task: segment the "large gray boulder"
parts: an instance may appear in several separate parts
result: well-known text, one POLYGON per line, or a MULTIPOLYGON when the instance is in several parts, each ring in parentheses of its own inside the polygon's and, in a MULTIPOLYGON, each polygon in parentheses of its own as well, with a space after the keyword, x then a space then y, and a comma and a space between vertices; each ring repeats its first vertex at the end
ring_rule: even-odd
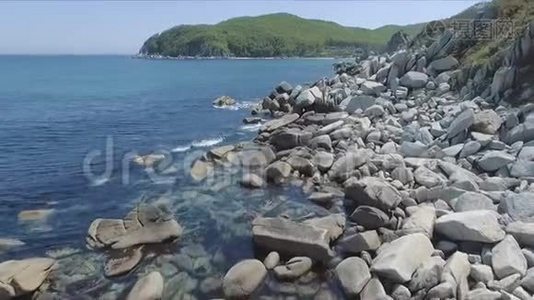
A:
POLYGON ((410 88, 424 88, 428 81, 428 75, 424 73, 420 72, 412 71, 410 71, 400 78, 400 84, 403 86, 410 88))
POLYGON ((515 157, 503 151, 490 151, 483 155, 477 162, 479 167, 483 170, 488 172, 492 172, 497 170, 515 161, 515 157))
POLYGON ((291 114, 287 114, 277 119, 274 119, 267 122, 261 127, 261 131, 266 131, 270 132, 282 127, 286 126, 292 123, 298 119, 300 118, 299 114, 295 113, 291 114))
POLYGON ((360 88, 366 96, 367 95, 371 95, 378 96, 387 89, 383 84, 373 81, 365 81, 360 87, 360 88))
POLYGON ((357 254, 363 251, 374 251, 379 248, 382 242, 376 230, 371 230, 367 231, 361 232, 345 236, 336 242, 337 247, 344 253, 352 253, 357 254))
POLYGON ((298 108, 305 108, 309 107, 315 103, 315 101, 321 100, 323 98, 323 94, 320 89, 316 86, 312 87, 312 88, 304 90, 299 94, 295 100, 295 106, 298 108))
POLYGON ((501 201, 498 208, 499 212, 508 214, 514 221, 533 222, 534 220, 534 201, 531 200, 534 199, 534 193, 526 192, 517 194, 513 193, 507 193, 501 201))
POLYGON ((466 109, 461 113, 457 116, 447 129, 447 134, 448 138, 452 138, 470 128, 475 120, 474 113, 472 109, 466 109))
POLYGON ((284 150, 293 148, 299 146, 305 146, 309 144, 311 139, 313 135, 311 132, 302 130, 295 128, 289 128, 275 133, 271 136, 270 143, 274 146, 279 150, 284 150))
POLYGON ((491 110, 484 110, 475 114, 474 118, 474 122, 472 126, 472 130, 483 133, 492 135, 496 133, 499 129, 502 123, 502 119, 500 117, 495 111, 491 110))
POLYGON ((458 212, 477 210, 496 210, 496 206, 494 205, 492 200, 488 197, 480 193, 474 192, 466 192, 458 197, 451 200, 451 203, 455 211, 458 212))
POLYGON ((364 260, 358 257, 349 257, 344 260, 337 265, 335 269, 335 273, 345 293, 349 297, 356 297, 360 293, 367 283, 371 278, 371 275, 368 267, 364 260))
POLYGON ((229 299, 240 299, 248 297, 261 285, 267 274, 267 270, 261 261, 254 259, 248 259, 240 262, 233 266, 226 274, 223 279, 223 289, 225 297, 229 299))
POLYGON ((400 202, 403 199, 397 189, 383 179, 372 177, 365 177, 359 180, 355 178, 348 179, 345 183, 345 194, 347 198, 352 200, 359 205, 367 205, 385 210, 394 209, 400 202))
POLYGON ((278 183, 282 182, 285 179, 290 176, 292 169, 291 165, 286 162, 280 161, 276 161, 268 166, 265 171, 266 177, 267 180, 271 182, 278 183))
POLYGON ((372 261, 371 271, 379 276, 387 278, 395 282, 403 283, 409 281, 416 270, 424 261, 431 257, 434 250, 433 246, 428 237, 420 233, 414 233, 399 238, 388 244, 384 244, 378 249, 376 258, 372 261))
POLYGON ((517 221, 518 222, 513 222, 507 225, 505 231, 513 236, 519 244, 525 247, 529 247, 534 248, 534 223, 528 223, 517 221))
POLYGON ((376 98, 372 96, 366 95, 359 95, 357 96, 350 96, 345 99, 339 104, 339 108, 344 111, 350 114, 354 113, 356 110, 360 109, 363 111, 369 107, 375 104, 376 100, 376 98))
POLYGON ((527 262, 523 254, 519 245, 512 235, 507 235, 503 240, 493 247, 492 252, 492 266, 496 276, 500 279, 518 273, 524 276, 527 270, 527 262))
POLYGON ((452 213, 441 217, 436 220, 435 229, 436 232, 456 241, 469 241, 485 243, 494 243, 504 239, 505 233, 501 228, 498 219, 498 215, 496 212, 487 210, 479 210, 477 211, 471 211, 452 213))
POLYGON ((445 262, 441 257, 437 256, 433 256, 423 261, 418 267, 413 275, 411 280, 409 284, 409 288, 411 292, 416 292, 420 290, 428 290, 437 285, 440 281, 445 262))
POLYGON ((444 184, 447 180, 446 179, 443 175, 436 173, 423 166, 421 166, 415 170, 414 175, 415 181, 419 184, 428 188, 444 184))
POLYGON ((388 215, 381 210, 372 206, 360 205, 354 211, 350 216, 350 219, 353 221, 369 230, 376 229, 380 227, 384 226, 388 223, 389 219, 388 215))
POLYGON ((339 182, 344 181, 350 177, 355 169, 361 166, 367 162, 368 156, 366 150, 360 150, 355 152, 350 152, 342 156, 335 161, 330 169, 329 174, 330 179, 339 182))
POLYGON ((435 60, 431 63, 430 62, 429 69, 430 69, 439 73, 440 72, 446 71, 450 70, 454 68, 459 64, 458 60, 454 58, 455 57, 449 55, 449 56, 435 60))
POLYGON ((333 257, 333 252, 330 248, 330 243, 332 235, 328 229, 306 224, 297 223, 283 218, 265 218, 259 217, 254 220, 252 224, 252 230, 254 241, 258 246, 265 248, 271 251, 276 251, 283 254, 288 254, 298 256, 306 256, 318 261, 327 261, 333 257))
POLYGON ((312 267, 313 263, 311 259, 307 257, 294 257, 285 263, 285 264, 274 267, 274 272, 276 277, 281 280, 294 280, 300 277, 308 272, 312 267))
POLYGON ((407 233, 415 233, 419 232, 425 234, 427 237, 432 238, 434 229, 434 224, 436 219, 436 215, 435 208, 430 205, 422 205, 417 207, 416 211, 412 213, 409 217, 404 220, 402 227, 402 232, 407 233))

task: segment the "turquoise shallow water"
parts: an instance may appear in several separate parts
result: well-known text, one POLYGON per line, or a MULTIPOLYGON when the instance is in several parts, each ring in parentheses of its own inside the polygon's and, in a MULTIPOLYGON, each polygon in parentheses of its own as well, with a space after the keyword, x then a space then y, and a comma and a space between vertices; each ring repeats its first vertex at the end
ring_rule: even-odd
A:
POLYGON ((21 239, 26 245, 0 254, 2 260, 30 256, 70 254, 61 263, 63 268, 53 289, 64 298, 85 295, 89 297, 121 293, 135 274, 114 280, 104 279, 101 274, 103 255, 85 249, 85 234, 91 221, 98 217, 121 218, 140 201, 156 201, 169 205, 178 220, 187 230, 179 245, 173 245, 139 268, 139 273, 154 268, 165 269, 165 279, 196 286, 189 291, 169 298, 179 299, 188 293, 204 298, 198 290, 203 279, 219 274, 240 259, 255 256, 250 237, 250 220, 257 214, 276 214, 293 210, 305 214, 307 208, 301 202, 299 192, 289 187, 260 191, 243 190, 232 182, 220 188, 206 187, 193 183, 180 169, 192 158, 216 144, 221 145, 253 139, 255 127, 243 127, 241 120, 249 114, 248 106, 268 94, 275 85, 284 79, 293 84, 311 82, 331 73, 332 60, 249 60, 149 61, 120 56, 0 56, 0 217, 1 237, 21 239), (141 168, 130 166, 126 185, 123 160, 127 152, 145 154, 156 150, 172 153, 178 171, 155 183, 141 168), (91 171, 103 173, 106 163, 104 154, 108 142, 113 152, 109 160, 113 167, 109 177, 88 179, 83 170, 84 159, 93 154, 91 171), (20 222, 17 217, 18 212, 30 209, 50 209, 54 212, 43 222, 20 222), (211 102, 220 95, 229 95, 239 100, 239 110, 213 109, 211 102), (184 255, 191 252, 206 253, 192 261, 205 269, 184 271, 184 255), (91 267, 78 268, 82 260, 91 267))

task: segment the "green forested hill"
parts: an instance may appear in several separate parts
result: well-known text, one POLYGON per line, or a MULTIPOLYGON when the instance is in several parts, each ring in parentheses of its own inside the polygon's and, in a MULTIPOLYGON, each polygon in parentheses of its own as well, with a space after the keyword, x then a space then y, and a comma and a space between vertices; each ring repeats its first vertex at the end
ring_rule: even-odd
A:
POLYGON ((140 53, 146 55, 181 56, 228 56, 251 57, 288 56, 326 56, 350 54, 357 47, 376 49, 383 47, 394 33, 402 29, 410 35, 414 35, 421 30, 423 24, 404 26, 386 26, 372 30, 368 29, 342 26, 333 22, 305 19, 289 14, 280 13, 254 17, 243 17, 231 19, 214 25, 185 25, 177 26, 149 38, 141 48, 140 53))

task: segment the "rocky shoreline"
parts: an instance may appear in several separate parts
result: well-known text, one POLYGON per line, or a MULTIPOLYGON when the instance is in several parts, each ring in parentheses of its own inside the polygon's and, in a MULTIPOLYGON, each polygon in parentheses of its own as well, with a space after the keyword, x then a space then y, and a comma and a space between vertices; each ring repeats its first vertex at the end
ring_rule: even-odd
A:
MULTIPOLYGON (((225 298, 254 297, 254 291, 273 273, 276 281, 293 281, 303 277, 315 265, 324 265, 335 277, 348 298, 371 299, 531 299, 534 292, 534 183, 533 104, 513 106, 502 99, 528 86, 517 87, 506 75, 531 66, 523 60, 534 52, 533 32, 530 25, 512 46, 508 63, 482 78, 473 78, 467 87, 458 87, 457 79, 463 76, 459 61, 450 54, 455 42, 453 32, 445 31, 429 49, 408 49, 389 55, 372 56, 350 67, 351 75, 339 70, 335 77, 321 80, 311 86, 294 86, 282 81, 252 114, 270 114, 275 118, 263 124, 254 143, 226 146, 213 149, 192 165, 192 176, 200 181, 210 177, 215 169, 239 165, 242 171, 242 186, 253 188, 291 183, 298 185, 309 195, 310 205, 321 205, 332 212, 328 217, 292 220, 283 216, 266 218, 259 215, 252 223, 253 240, 257 246, 270 252, 263 262, 252 258, 236 264, 223 279, 225 298), (484 83, 487 85, 478 96, 470 87, 484 83), (522 47, 521 53, 514 50, 516 43, 522 47)), ((336 299, 332 294, 315 295, 315 299, 336 299)))
MULTIPOLYGON (((307 197, 307 206, 320 208, 324 214, 294 216, 286 213, 272 214, 273 208, 256 215, 224 214, 209 213, 220 219, 227 218, 241 226, 233 230, 249 233, 258 252, 218 274, 213 265, 226 261, 223 253, 208 253, 200 244, 183 246, 173 255, 160 254, 149 247, 169 244, 195 234, 177 221, 175 213, 156 201, 136 207, 122 219, 96 219, 88 228, 86 245, 103 263, 99 269, 85 270, 69 261, 76 251, 0 263, 0 300, 32 295, 36 299, 55 299, 46 289, 60 277, 75 291, 111 290, 101 299, 115 299, 120 296, 141 300, 168 298, 197 299, 194 290, 208 298, 245 299, 340 299, 333 289, 341 289, 345 299, 533 299, 534 288, 534 104, 512 105, 505 100, 518 93, 527 98, 531 85, 515 85, 517 75, 531 67, 534 50, 534 26, 529 26, 508 51, 506 60, 497 68, 485 68, 484 74, 470 77, 451 53, 455 40, 453 32, 445 31, 429 48, 401 50, 392 54, 374 55, 350 66, 338 65, 335 77, 322 79, 310 86, 294 86, 282 81, 243 122, 255 123, 267 118, 254 141, 213 148, 191 164, 190 175, 193 181, 210 184, 217 193, 229 186, 216 187, 225 177, 216 176, 222 170, 238 176, 240 185, 249 190, 291 185, 299 187, 307 197), (131 273, 143 267, 134 284, 126 287, 80 273, 103 275, 108 278, 131 273), (153 261, 154 265, 142 267, 143 261, 153 261)), ((136 156, 133 161, 144 168, 156 168, 165 155, 136 156)), ((205 195, 188 191, 194 201, 180 204, 203 206, 207 201, 205 195)), ((221 98, 215 105, 232 105, 231 99, 221 98)), ((28 219, 36 218, 37 212, 29 212, 21 216, 28 219)), ((19 241, 3 240, 4 245, 18 246, 19 241)))

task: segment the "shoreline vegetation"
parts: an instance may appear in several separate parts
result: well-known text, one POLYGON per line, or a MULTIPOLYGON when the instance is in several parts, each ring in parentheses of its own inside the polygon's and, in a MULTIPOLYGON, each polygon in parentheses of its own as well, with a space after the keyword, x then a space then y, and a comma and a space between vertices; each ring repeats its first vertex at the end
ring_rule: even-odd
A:
POLYGON ((275 57, 242 57, 220 56, 211 56, 207 57, 203 56, 179 56, 175 57, 171 56, 151 55, 136 54, 130 57, 135 59, 158 60, 284 60, 288 59, 309 60, 324 60, 349 59, 351 58, 333 57, 285 57, 281 56, 275 57))

